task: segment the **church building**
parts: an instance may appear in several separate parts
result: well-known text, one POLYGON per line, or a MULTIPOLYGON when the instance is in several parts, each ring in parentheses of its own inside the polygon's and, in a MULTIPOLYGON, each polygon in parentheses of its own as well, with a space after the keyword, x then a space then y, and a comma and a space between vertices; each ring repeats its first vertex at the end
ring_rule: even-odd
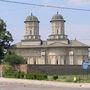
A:
POLYGON ((13 45, 12 46, 10 50, 13 52, 14 52, 19 55, 24 57, 27 61, 27 64, 44 64, 42 65, 46 64, 63 65, 81 65, 83 61, 83 60, 87 60, 88 58, 88 50, 89 46, 77 40, 70 40, 66 34, 65 33, 65 25, 64 27, 65 21, 62 15, 61 16, 58 12, 54 15, 53 15, 50 21, 51 27, 51 31, 52 31, 45 42, 43 39, 42 41, 39 33, 39 24, 40 22, 36 16, 34 16, 31 12, 31 15, 26 17, 26 20, 24 21, 25 25, 25 30, 24 39, 23 39, 19 42, 13 45))

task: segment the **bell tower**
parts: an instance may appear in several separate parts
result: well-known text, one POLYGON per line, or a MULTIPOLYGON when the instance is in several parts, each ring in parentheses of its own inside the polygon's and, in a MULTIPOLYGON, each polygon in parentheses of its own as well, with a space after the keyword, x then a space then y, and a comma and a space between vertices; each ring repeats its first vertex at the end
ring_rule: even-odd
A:
POLYGON ((39 24, 40 22, 36 16, 34 16, 31 12, 31 15, 26 17, 26 20, 24 21, 25 25, 25 31, 24 40, 22 40, 22 45, 40 45, 41 43, 41 41, 39 33, 39 24))
MULTIPOLYGON (((50 22, 51 23, 51 27, 52 31, 51 35, 49 35, 48 41, 52 41, 52 42, 56 40, 57 41, 61 42, 64 41, 62 42, 67 41, 68 41, 67 35, 65 35, 64 25, 65 21, 62 15, 61 15, 57 12, 52 18, 50 22)), ((69 42, 64 42, 67 43, 69 42)))
POLYGON ((39 30, 39 24, 40 22, 36 16, 33 16, 32 12, 31 15, 32 16, 27 16, 26 20, 24 21, 25 25, 25 33, 24 40, 39 40, 40 39, 39 30))

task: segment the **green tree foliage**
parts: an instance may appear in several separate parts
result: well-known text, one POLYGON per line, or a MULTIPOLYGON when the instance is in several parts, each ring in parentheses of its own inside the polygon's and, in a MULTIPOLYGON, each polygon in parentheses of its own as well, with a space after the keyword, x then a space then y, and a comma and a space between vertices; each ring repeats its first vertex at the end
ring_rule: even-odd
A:
POLYGON ((26 60, 21 56, 16 55, 15 53, 10 53, 12 54, 7 54, 4 60, 4 63, 9 63, 7 64, 13 65, 26 64, 26 60))
POLYGON ((6 30, 6 24, 1 18, 0 21, 0 65, 2 61, 1 60, 3 59, 7 49, 10 47, 10 44, 13 40, 12 36, 10 32, 6 30))

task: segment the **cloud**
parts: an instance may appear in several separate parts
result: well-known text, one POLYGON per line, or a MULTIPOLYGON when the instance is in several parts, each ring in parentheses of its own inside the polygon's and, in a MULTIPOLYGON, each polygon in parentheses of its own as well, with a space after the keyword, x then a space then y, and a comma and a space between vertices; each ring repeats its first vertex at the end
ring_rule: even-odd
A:
POLYGON ((76 4, 90 4, 90 0, 69 0, 69 2, 76 4))

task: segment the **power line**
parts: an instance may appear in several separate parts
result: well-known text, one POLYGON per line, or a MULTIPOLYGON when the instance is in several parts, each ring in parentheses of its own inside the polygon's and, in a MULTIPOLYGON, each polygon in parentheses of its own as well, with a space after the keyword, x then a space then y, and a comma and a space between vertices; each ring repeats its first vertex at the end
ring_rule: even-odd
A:
POLYGON ((65 7, 57 6, 49 5, 39 4, 35 4, 22 2, 13 1, 7 0, 0 0, 2 2, 12 3, 17 4, 28 5, 41 7, 46 7, 55 8, 66 9, 73 10, 86 11, 90 11, 90 9, 85 9, 75 8, 65 7))

